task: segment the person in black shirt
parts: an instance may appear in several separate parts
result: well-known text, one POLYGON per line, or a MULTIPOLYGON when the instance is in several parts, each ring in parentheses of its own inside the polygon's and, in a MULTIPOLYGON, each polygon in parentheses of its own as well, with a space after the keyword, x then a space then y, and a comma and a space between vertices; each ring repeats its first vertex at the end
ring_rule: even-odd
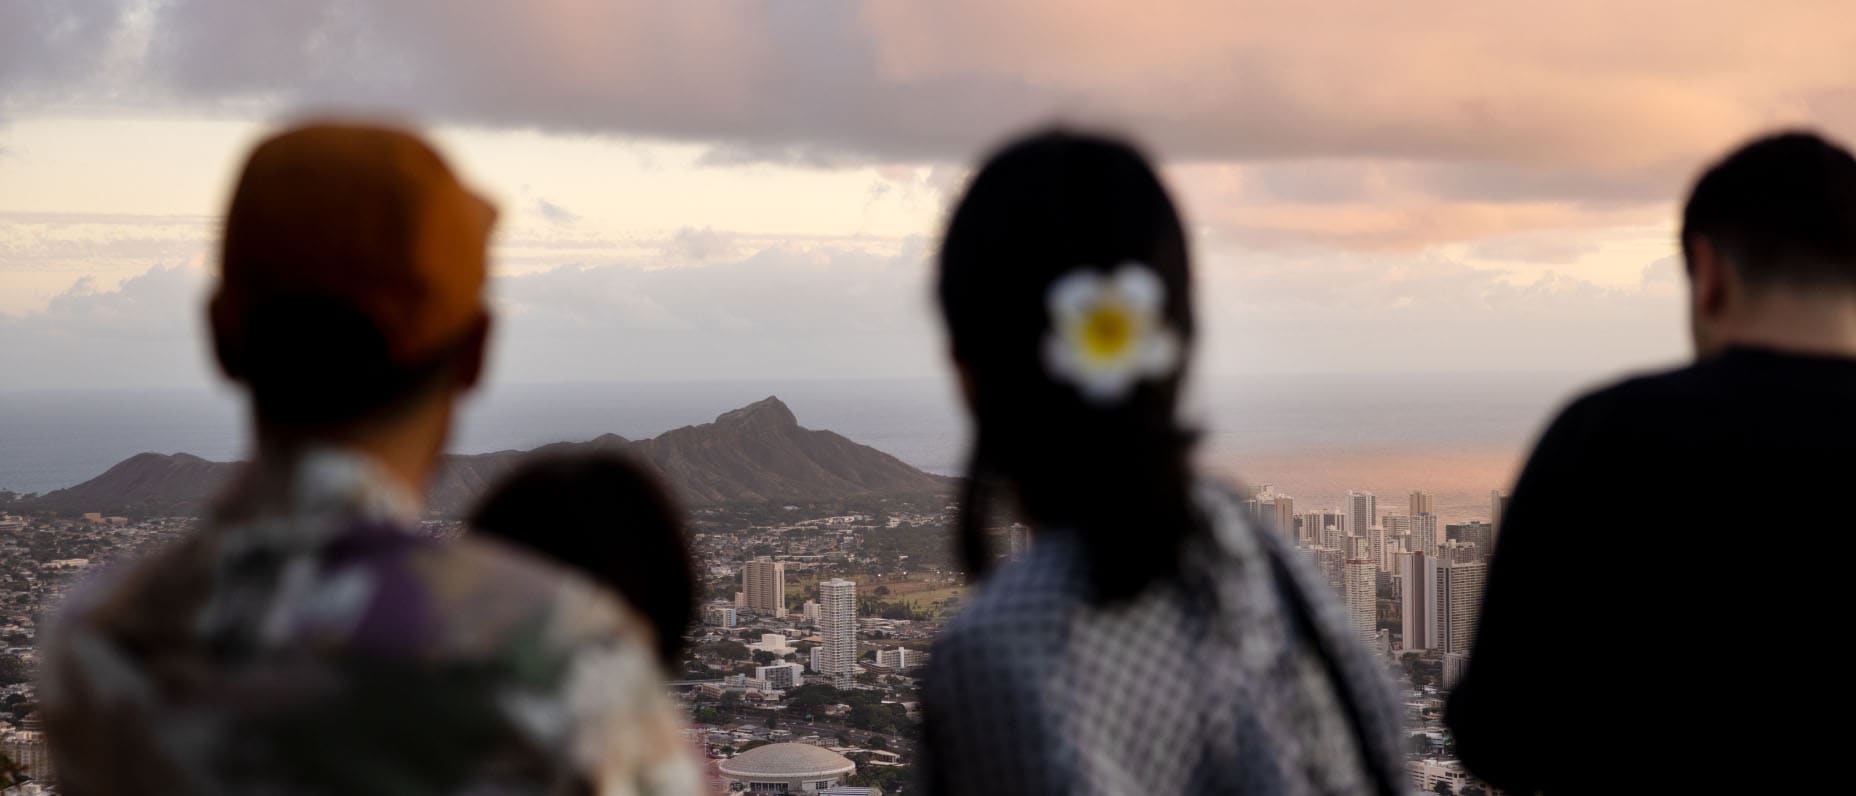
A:
POLYGON ((1846 641, 1847 584, 1856 578, 1847 500, 1856 496, 1856 158, 1815 134, 1791 132, 1755 140, 1710 169, 1697 183, 1685 208, 1682 233, 1697 361, 1686 368, 1624 381, 1574 401, 1547 430, 1519 479, 1497 540, 1479 627, 1463 677, 1450 696, 1447 719, 1460 758, 1474 774, 1509 792, 1758 792, 1850 778, 1839 727, 1850 705, 1844 665, 1828 650, 1846 641))

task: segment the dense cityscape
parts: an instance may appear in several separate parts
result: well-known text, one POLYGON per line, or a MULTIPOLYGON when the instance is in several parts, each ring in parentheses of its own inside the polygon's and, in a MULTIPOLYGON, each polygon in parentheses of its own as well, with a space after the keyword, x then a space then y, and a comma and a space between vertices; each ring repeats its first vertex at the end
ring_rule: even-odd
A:
MULTIPOLYGON (((755 769, 790 770, 799 754, 812 774, 849 794, 869 787, 891 794, 911 792, 920 714, 917 685, 937 632, 961 607, 967 585, 955 562, 951 532, 955 506, 938 497, 876 499, 827 504, 698 509, 691 516, 691 533, 704 600, 672 687, 688 712, 690 742, 708 757, 715 790, 778 787, 779 777, 755 769)), ((1457 764, 1441 720, 1444 698, 1463 668, 1474 631, 1490 551, 1508 496, 1491 492, 1488 521, 1440 522, 1428 493, 1412 491, 1395 510, 1370 491, 1347 492, 1345 506, 1297 509, 1293 498, 1262 485, 1246 489, 1244 505, 1260 528, 1286 535, 1342 602, 1356 632, 1384 659, 1403 693, 1411 785, 1418 791, 1472 795, 1492 792, 1457 764)), ((0 515, 0 750, 8 794, 50 793, 53 779, 35 706, 36 641, 63 594, 87 574, 174 540, 194 523, 185 518, 132 518, 91 513, 75 519, 0 515)), ((993 529, 1001 554, 1017 557, 1036 543, 1024 525, 993 529)), ((426 531, 445 537, 462 531, 455 522, 430 522, 426 531)))

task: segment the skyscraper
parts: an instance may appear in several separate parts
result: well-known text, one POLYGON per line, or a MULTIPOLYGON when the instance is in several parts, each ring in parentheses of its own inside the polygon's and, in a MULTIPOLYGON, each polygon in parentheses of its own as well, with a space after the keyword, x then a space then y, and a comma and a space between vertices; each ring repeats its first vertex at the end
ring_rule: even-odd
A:
POLYGON ((1499 536, 1502 529, 1503 516, 1505 515, 1510 498, 1509 494, 1499 490, 1492 490, 1490 494, 1491 498, 1491 519, 1490 523, 1492 527, 1490 542, 1491 546, 1499 536))
POLYGON ((856 584, 850 581, 835 578, 819 583, 819 627, 823 643, 812 651, 813 670, 831 678, 834 684, 841 687, 847 686, 856 669, 856 584))
POLYGON ((1348 538, 1350 548, 1345 567, 1345 581, 1344 596, 1351 627, 1362 641, 1370 646, 1377 643, 1377 580, 1378 566, 1370 557, 1370 543, 1362 537, 1354 536, 1348 538))
POLYGON ((1439 524, 1435 515, 1426 512, 1412 515, 1410 523, 1411 536, 1409 549, 1414 552, 1421 552, 1433 558, 1436 554, 1437 546, 1441 540, 1439 534, 1439 524))
POLYGON ((762 558, 745 563, 742 570, 742 592, 745 598, 744 607, 758 612, 778 614, 785 614, 785 580, 784 563, 762 558))
POLYGON ((1346 516, 1344 512, 1328 509, 1307 512, 1302 517, 1302 536, 1305 544, 1338 549, 1343 549, 1343 539, 1346 534, 1345 524, 1346 516))
POLYGON ((1273 511, 1274 529, 1291 544, 1297 543, 1295 523, 1294 502, 1292 496, 1278 495, 1273 498, 1273 511))
POLYGON ((1401 608, 1401 633, 1404 650, 1428 650, 1435 646, 1438 633, 1438 594, 1437 561, 1435 557, 1420 551, 1411 553, 1405 557, 1405 568, 1402 579, 1401 608))
POLYGON ((1347 494, 1347 533, 1367 539, 1370 545, 1369 560, 1373 561, 1376 568, 1384 568, 1384 538, 1383 533, 1377 522, 1376 497, 1372 492, 1350 490, 1347 494))
POLYGON ((1481 522, 1469 522, 1445 526, 1444 540, 1439 540, 1440 548, 1443 541, 1452 540, 1468 545, 1473 544, 1481 557, 1486 560, 1492 545, 1493 533, 1492 524, 1481 522))
POLYGON ((1433 498, 1429 493, 1421 491, 1411 491, 1409 495, 1409 505, 1408 516, 1416 517, 1422 514, 1435 514, 1433 498))
POLYGON ((1485 563, 1447 563, 1437 570, 1437 587, 1439 634, 1439 646, 1445 653, 1466 654, 1470 651, 1480 614, 1481 601, 1487 568, 1485 563))
POLYGON ((1345 529, 1346 533, 1357 536, 1366 537, 1368 529, 1375 527, 1377 518, 1376 497, 1372 492, 1350 490, 1347 494, 1347 523, 1345 529))

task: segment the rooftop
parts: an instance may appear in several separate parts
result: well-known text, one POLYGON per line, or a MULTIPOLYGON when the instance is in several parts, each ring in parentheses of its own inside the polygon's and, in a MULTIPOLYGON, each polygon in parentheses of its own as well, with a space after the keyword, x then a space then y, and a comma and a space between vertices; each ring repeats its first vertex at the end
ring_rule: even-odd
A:
POLYGON ((786 778, 826 778, 849 774, 855 771, 855 764, 847 758, 824 748, 798 743, 777 743, 752 749, 721 762, 718 767, 724 775, 737 779, 786 778))

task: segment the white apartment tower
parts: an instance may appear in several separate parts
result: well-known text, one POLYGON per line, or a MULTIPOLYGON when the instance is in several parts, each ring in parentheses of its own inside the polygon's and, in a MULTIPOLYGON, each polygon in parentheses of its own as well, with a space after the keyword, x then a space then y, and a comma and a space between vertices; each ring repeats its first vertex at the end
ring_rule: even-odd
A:
POLYGON ((1442 541, 1439 524, 1435 515, 1429 512, 1411 515, 1410 524, 1411 536, 1409 550, 1413 552, 1421 552, 1434 558, 1438 545, 1442 541))
POLYGON ((832 678, 834 685, 845 686, 856 671, 856 642, 857 624, 855 583, 840 578, 819 583, 819 630, 824 643, 813 650, 811 662, 814 671, 832 678))
POLYGON ((1351 627, 1362 641, 1370 646, 1377 642, 1377 564, 1370 559, 1370 545, 1365 538, 1354 536, 1348 538, 1350 549, 1344 568, 1344 596, 1351 627))
POLYGON ((744 607, 757 612, 781 615, 785 614, 785 593, 786 589, 784 563, 762 558, 744 563, 742 571, 742 593, 744 597, 744 607))

